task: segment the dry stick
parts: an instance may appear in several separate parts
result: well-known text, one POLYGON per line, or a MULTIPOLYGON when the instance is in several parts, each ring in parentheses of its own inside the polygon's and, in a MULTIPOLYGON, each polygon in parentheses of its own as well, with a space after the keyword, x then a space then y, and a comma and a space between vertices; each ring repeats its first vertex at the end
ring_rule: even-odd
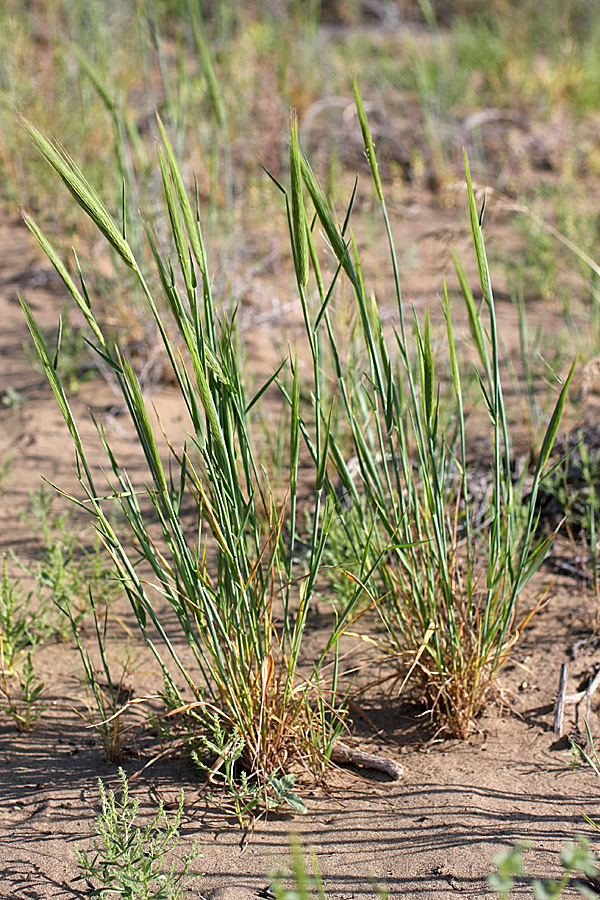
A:
POLYGON ((403 766, 391 758, 378 756, 350 747, 339 741, 334 745, 330 759, 337 764, 342 765, 354 764, 363 765, 383 772, 389 775, 394 780, 399 780, 403 775, 403 766))
POLYGON ((597 690, 600 685, 600 668, 589 682, 586 688, 574 694, 566 695, 568 663, 564 663, 561 668, 554 720, 554 732, 560 736, 562 733, 564 710, 565 705, 570 704, 576 704, 585 699, 587 700, 586 720, 589 720, 590 707, 592 694, 597 690))
POLYGON ((562 735, 564 711, 564 707, 566 698, 568 663, 564 663, 561 668, 556 705, 555 710, 553 729, 555 734, 562 735))
POLYGON ((586 697, 591 698, 591 696, 597 689, 600 684, 600 668, 592 680, 591 679, 586 689, 580 691, 575 694, 567 695, 565 697, 565 703, 570 704, 576 704, 586 697))
MULTIPOLYGON (((586 735, 585 750, 587 753, 590 749, 590 737, 591 733, 590 731, 589 720, 591 708, 591 699, 593 682, 592 680, 588 686, 586 694, 587 698, 586 709, 585 721, 586 725, 586 735)), ((597 679, 600 675, 600 669, 596 676, 597 679)))

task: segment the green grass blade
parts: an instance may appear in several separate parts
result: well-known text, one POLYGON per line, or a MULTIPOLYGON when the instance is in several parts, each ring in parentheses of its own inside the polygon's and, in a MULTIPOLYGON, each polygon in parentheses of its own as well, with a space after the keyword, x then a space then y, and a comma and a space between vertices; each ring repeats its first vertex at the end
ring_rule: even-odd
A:
POLYGON ((66 267, 60 259, 52 246, 30 215, 20 208, 21 217, 38 242, 43 251, 52 264, 71 295, 92 331, 105 350, 106 347, 105 339, 88 303, 79 290, 70 276, 66 267))
POLYGON ((54 366, 45 340, 28 304, 23 298, 18 297, 39 357, 61 412, 69 430, 79 458, 85 469, 89 485, 93 485, 91 473, 88 467, 82 442, 64 390, 57 372, 54 366))

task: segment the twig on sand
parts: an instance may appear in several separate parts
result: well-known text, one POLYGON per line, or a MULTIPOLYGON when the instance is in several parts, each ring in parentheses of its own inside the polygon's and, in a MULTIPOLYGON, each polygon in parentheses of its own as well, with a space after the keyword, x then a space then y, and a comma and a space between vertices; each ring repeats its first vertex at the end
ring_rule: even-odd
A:
POLYGON ((590 680, 586 688, 574 694, 566 694, 567 686, 568 663, 564 663, 561 668, 555 710, 553 731, 558 735, 562 735, 563 726, 564 710, 565 705, 574 705, 587 698, 587 707, 586 720, 589 716, 591 697, 600 685, 600 668, 590 680))
POLYGON ((350 747, 339 741, 334 745, 331 755, 331 760, 339 765, 344 765, 353 764, 365 766, 386 773, 394 780, 399 780, 403 775, 403 767, 401 764, 389 757, 382 757, 350 747))

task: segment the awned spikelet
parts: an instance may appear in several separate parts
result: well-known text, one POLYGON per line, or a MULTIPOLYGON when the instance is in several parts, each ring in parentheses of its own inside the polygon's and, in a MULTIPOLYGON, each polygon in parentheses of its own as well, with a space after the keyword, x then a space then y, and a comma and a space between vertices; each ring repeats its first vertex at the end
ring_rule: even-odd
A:
POLYGON ((22 114, 16 113, 20 123, 42 155, 57 173, 69 190, 78 204, 87 214, 123 260, 131 269, 137 269, 136 261, 131 248, 111 216, 106 206, 97 192, 87 180, 75 162, 58 143, 51 141, 26 118, 22 114))
POLYGON ((298 278, 303 288, 307 285, 309 272, 309 253, 307 231, 306 214, 302 191, 302 174, 300 154, 298 139, 298 125, 297 112, 293 110, 291 116, 290 145, 289 155, 290 159, 291 204, 294 243, 297 266, 298 278))

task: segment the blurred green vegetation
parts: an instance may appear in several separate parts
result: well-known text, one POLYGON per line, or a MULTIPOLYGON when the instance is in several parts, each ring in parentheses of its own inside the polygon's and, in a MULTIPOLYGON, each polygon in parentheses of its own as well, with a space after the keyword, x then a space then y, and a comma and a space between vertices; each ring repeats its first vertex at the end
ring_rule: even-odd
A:
MULTIPOLYGON (((593 259, 597 247, 600 151, 597 111, 600 107, 600 10, 593 0, 551 0, 543 6, 533 0, 458 0, 269 0, 130 0, 117 4, 99 0, 5 0, 0 13, 0 203, 10 214, 20 205, 30 211, 64 256, 74 250, 94 262, 86 277, 100 304, 110 301, 114 332, 129 334, 129 351, 144 362, 151 358, 157 335, 132 301, 129 275, 116 277, 111 253, 98 248, 92 228, 28 141, 13 112, 17 109, 66 149, 100 193, 140 259, 144 253, 144 221, 150 223, 160 242, 169 229, 160 211, 160 183, 152 164, 158 133, 155 112, 159 113, 172 140, 186 186, 197 194, 205 239, 219 275, 213 291, 218 303, 243 302, 235 286, 247 283, 247 259, 259 263, 277 255, 280 216, 277 199, 263 167, 279 180, 286 176, 289 111, 297 108, 300 141, 333 199, 345 197, 356 172, 367 175, 359 124, 351 101, 350 72, 356 76, 365 100, 392 215, 421 202, 443 210, 460 208, 451 192, 463 184, 462 148, 466 145, 476 187, 487 187, 490 208, 506 209, 504 240, 490 246, 491 261, 498 271, 506 270, 507 291, 517 275, 525 303, 550 301, 563 311, 571 340, 586 361, 596 357, 600 344, 598 274, 567 245, 570 241, 593 259)), ((372 235, 367 197, 359 228, 372 235)), ((154 377, 161 378, 160 365, 150 365, 154 377)))
MULTIPOLYGON (((60 141, 119 207, 123 177, 134 201, 148 214, 156 204, 156 190, 149 164, 156 135, 154 112, 157 108, 173 136, 177 152, 198 179, 201 196, 221 206, 232 203, 260 173, 259 163, 277 175, 287 159, 285 136, 290 106, 299 109, 301 139, 315 150, 329 131, 324 153, 331 151, 331 128, 318 128, 336 122, 341 160, 354 169, 362 156, 358 140, 351 160, 342 116, 350 116, 349 71, 354 71, 373 109, 378 150, 389 174, 397 163, 409 182, 421 159, 430 185, 437 187, 461 173, 461 140, 469 139, 492 176, 505 165, 509 146, 492 153, 483 133, 494 119, 464 122, 473 113, 497 109, 522 127, 555 122, 567 134, 577 128, 578 168, 596 175, 600 166, 600 146, 588 127, 600 104, 600 12, 592 0, 544 3, 495 0, 446 4, 420 0, 361 2, 357 0, 210 3, 199 0, 131 0, 117 5, 99 0, 6 0, 0 13, 0 103, 2 199, 12 209, 16 201, 42 210, 44 219, 65 231, 76 228, 53 182, 23 138, 12 114, 15 107, 60 141)), ((539 146, 521 149, 520 167, 539 164, 539 146)), ((540 161, 560 171, 571 162, 559 157, 540 161)), ((499 143, 510 137, 505 128, 499 143)))

